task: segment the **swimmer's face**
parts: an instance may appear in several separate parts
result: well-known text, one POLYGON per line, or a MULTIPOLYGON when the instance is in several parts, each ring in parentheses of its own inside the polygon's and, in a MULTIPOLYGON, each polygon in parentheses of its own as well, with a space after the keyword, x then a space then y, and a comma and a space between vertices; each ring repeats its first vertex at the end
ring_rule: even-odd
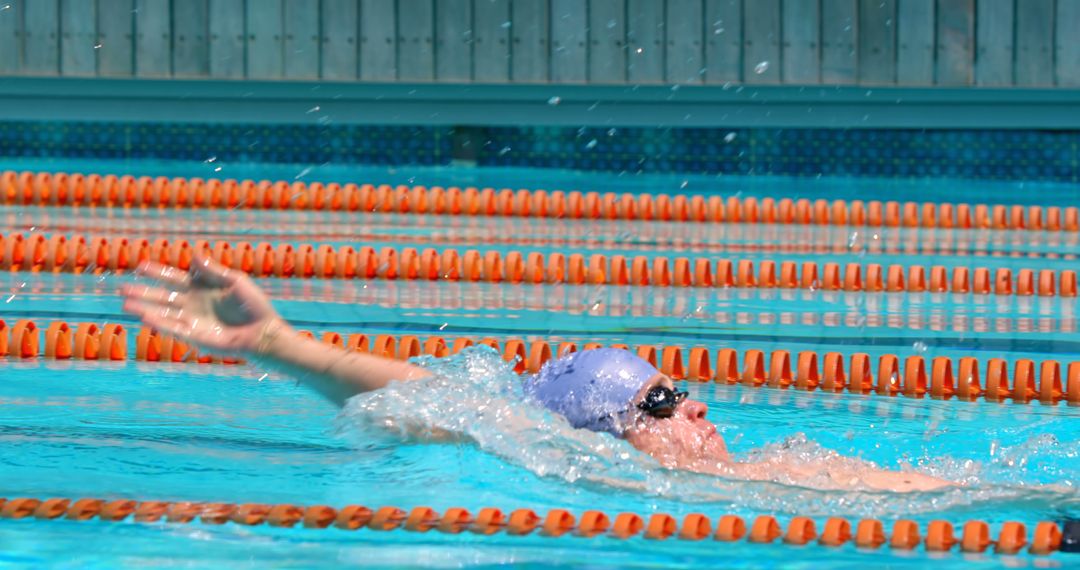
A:
POLYGON ((650 389, 660 385, 673 390, 674 385, 671 379, 663 374, 656 374, 639 392, 633 401, 635 413, 623 437, 636 448, 651 455, 666 467, 691 467, 704 464, 725 463, 729 460, 724 440, 717 432, 715 425, 706 418, 708 408, 704 403, 686 398, 677 405, 671 417, 661 418, 637 411, 637 404, 644 400, 650 389))

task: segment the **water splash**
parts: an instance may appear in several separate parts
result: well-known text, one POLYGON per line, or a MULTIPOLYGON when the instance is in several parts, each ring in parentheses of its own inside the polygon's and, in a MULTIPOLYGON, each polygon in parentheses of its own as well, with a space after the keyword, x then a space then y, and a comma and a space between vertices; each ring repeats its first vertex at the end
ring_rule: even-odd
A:
MULTIPOLYGON (((352 398, 338 418, 338 433, 371 444, 398 445, 404 440, 444 439, 452 433, 492 455, 540 476, 591 487, 607 493, 624 492, 731 511, 746 510, 812 516, 894 517, 955 510, 962 512, 1005 503, 1048 512, 1080 508, 1075 492, 1076 482, 1067 480, 1057 486, 1009 484, 1022 458, 1048 454, 1075 459, 1078 452, 1052 438, 1036 438, 1024 445, 1000 450, 987 463, 930 455, 910 460, 905 468, 959 482, 964 486, 934 492, 896 493, 860 489, 857 481, 852 481, 853 489, 836 490, 837 481, 828 474, 875 468, 874 464, 827 449, 798 433, 735 458, 739 461, 818 467, 818 474, 800 479, 780 475, 769 481, 749 481, 664 468, 652 458, 610 435, 574 429, 562 418, 525 401, 518 377, 496 351, 483 346, 470 348, 451 358, 421 357, 416 361, 436 374, 423 381, 390 384, 387 388, 352 398)), ((1057 474, 1067 479, 1075 475, 1067 470, 1057 474)))

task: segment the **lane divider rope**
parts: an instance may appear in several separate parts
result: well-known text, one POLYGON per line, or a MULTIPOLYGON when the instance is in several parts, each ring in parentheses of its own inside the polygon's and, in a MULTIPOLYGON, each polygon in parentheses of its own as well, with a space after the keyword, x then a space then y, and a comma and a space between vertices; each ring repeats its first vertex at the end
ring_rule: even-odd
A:
POLYGON ((757 271, 752 260, 713 259, 705 257, 636 257, 572 254, 511 251, 503 255, 496 251, 465 250, 461 255, 454 249, 382 248, 279 243, 218 242, 115 237, 95 237, 14 233, 0 236, 0 269, 81 273, 85 272, 128 271, 147 259, 188 269, 195 252, 201 252, 227 266, 257 277, 332 278, 529 283, 602 284, 665 287, 699 287, 817 289, 832 291, 911 292, 1077 297, 1077 271, 1018 269, 1015 276, 1010 268, 954 267, 951 271, 944 266, 857 264, 761 261, 757 271))
POLYGON ((722 515, 714 521, 703 513, 690 513, 680 521, 670 514, 656 513, 645 517, 632 513, 609 514, 599 510, 587 510, 576 516, 566 509, 552 509, 542 516, 530 509, 505 510, 485 507, 474 514, 463 508, 449 508, 443 514, 424 506, 405 509, 392 506, 373 508, 355 504, 339 508, 322 505, 304 506, 292 504, 226 503, 52 498, 44 500, 23 497, 0 500, 0 518, 85 521, 161 523, 221 525, 227 523, 249 526, 266 525, 275 527, 321 529, 428 532, 433 530, 447 534, 459 534, 467 531, 482 536, 504 533, 511 536, 577 537, 588 538, 603 536, 618 539, 642 538, 655 540, 676 539, 698 541, 710 538, 721 543, 743 541, 754 544, 784 543, 790 545, 818 544, 825 547, 839 547, 849 543, 859 548, 878 549, 886 545, 895 550, 911 551, 921 545, 929 552, 953 551, 1013 555, 1026 551, 1034 555, 1049 555, 1062 549, 1063 533, 1068 548, 1080 533, 1080 523, 1067 523, 1064 528, 1051 521, 1038 522, 1030 536, 1024 523, 1013 521, 1001 523, 996 540, 991 538, 990 524, 977 520, 966 521, 958 530, 949 521, 933 520, 926 525, 924 536, 917 521, 903 519, 895 521, 888 533, 882 520, 864 518, 854 523, 842 517, 829 517, 819 531, 814 518, 798 516, 791 519, 785 527, 772 515, 759 515, 749 524, 737 515, 722 515))
POLYGON ((407 186, 245 180, 120 176, 95 174, 3 171, 0 175, 0 195, 6 203, 32 205, 101 205, 188 208, 237 208, 332 211, 359 211, 442 214, 476 216, 513 216, 546 218, 654 220, 706 222, 803 224, 887 227, 982 228, 1080 232, 1080 211, 1075 207, 1051 207, 992 204, 898 202, 755 198, 680 195, 548 191, 544 190, 407 186))
MULTIPOLYGON (((1011 382, 1009 361, 993 357, 984 363, 972 357, 962 357, 956 363, 949 357, 936 357, 881 355, 875 363, 869 354, 803 351, 794 354, 786 350, 745 350, 741 357, 735 349, 695 347, 613 344, 609 346, 633 350, 673 379, 825 393, 847 393, 918 398, 1000 401, 1080 404, 1080 361, 1064 363, 1054 360, 1017 359, 1013 364, 1011 382)), ((325 333, 318 337, 319 341, 351 350, 402 359, 425 355, 447 357, 473 345, 487 345, 515 364, 516 373, 536 373, 548 359, 579 350, 577 343, 540 341, 455 338, 379 335, 325 333)), ((66 322, 51 322, 42 334, 34 321, 18 320, 8 332, 6 324, 0 319, 0 354, 26 359, 39 356, 42 335, 45 339, 45 358, 127 361, 127 331, 119 324, 101 326, 91 323, 79 323, 74 332, 66 322)), ((135 334, 135 361, 240 364, 242 360, 199 353, 186 343, 144 327, 135 334)), ((581 345, 580 351, 605 346, 594 342, 581 345)), ((310 338, 317 338, 310 331, 301 331, 310 338)))

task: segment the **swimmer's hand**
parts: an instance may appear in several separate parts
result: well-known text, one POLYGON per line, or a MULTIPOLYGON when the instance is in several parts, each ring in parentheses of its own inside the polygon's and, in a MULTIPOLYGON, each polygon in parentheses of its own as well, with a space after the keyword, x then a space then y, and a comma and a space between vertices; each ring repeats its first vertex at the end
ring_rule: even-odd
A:
POLYGON ((155 280, 161 286, 129 285, 122 288, 125 310, 137 316, 148 326, 216 353, 249 357, 258 365, 293 376, 340 406, 351 396, 380 388, 393 381, 412 380, 430 376, 426 370, 410 363, 353 351, 323 343, 300 334, 289 326, 272 307, 268 298, 246 274, 227 268, 203 256, 196 256, 190 272, 151 262, 140 264, 137 274, 155 280))
POLYGON ((148 326, 208 350, 229 355, 247 356, 257 353, 269 330, 284 324, 266 296, 247 275, 227 268, 203 256, 196 256, 189 271, 152 262, 144 262, 137 268, 137 274, 155 281, 156 285, 125 285, 121 291, 124 298, 124 310, 136 315, 148 326))

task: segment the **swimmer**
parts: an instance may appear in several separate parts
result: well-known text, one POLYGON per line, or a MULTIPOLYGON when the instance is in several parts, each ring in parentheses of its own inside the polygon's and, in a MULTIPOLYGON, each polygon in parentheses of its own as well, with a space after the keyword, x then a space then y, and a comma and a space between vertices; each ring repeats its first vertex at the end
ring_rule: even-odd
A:
MULTIPOLYGON (((562 416, 575 428, 610 433, 656 459, 664 467, 750 480, 813 481, 816 488, 885 490, 897 492, 930 491, 956 484, 920 473, 891 471, 845 462, 793 465, 778 461, 751 463, 733 461, 716 426, 707 419, 707 406, 677 389, 670 378, 636 355, 620 349, 596 349, 574 353, 547 363, 539 374, 524 378, 524 392, 531 400, 562 416)), ((136 272, 157 282, 161 286, 125 285, 122 289, 125 310, 139 317, 146 325, 215 353, 241 356, 296 378, 341 407, 353 395, 380 389, 391 382, 419 380, 431 375, 427 370, 415 364, 342 349, 299 335, 273 308, 268 298, 246 274, 231 270, 205 257, 196 257, 189 272, 156 263, 142 263, 136 272)))

